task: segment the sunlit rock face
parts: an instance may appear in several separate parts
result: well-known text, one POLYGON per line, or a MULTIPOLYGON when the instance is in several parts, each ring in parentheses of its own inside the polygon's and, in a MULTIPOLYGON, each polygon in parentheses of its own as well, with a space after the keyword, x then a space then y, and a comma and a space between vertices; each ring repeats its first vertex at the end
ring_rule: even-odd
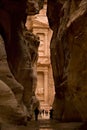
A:
POLYGON ((79 121, 84 120, 82 121, 87 121, 87 71, 87 0, 57 0, 51 1, 53 0, 48 0, 48 5, 47 14, 50 26, 53 31, 53 35, 51 41, 50 47, 51 51, 51 60, 55 85, 55 90, 56 92, 54 104, 53 106, 54 110, 54 118, 56 118, 60 120, 71 121, 79 121))
POLYGON ((4 42, 1 36, 0 37, 0 115, 1 119, 0 121, 3 122, 17 123, 18 120, 22 121, 23 119, 23 123, 26 119, 27 113, 27 111, 24 105, 23 104, 22 100, 23 90, 23 86, 19 83, 17 81, 13 75, 12 74, 10 70, 8 65, 6 52, 5 49, 4 42), (12 116, 14 117, 10 119, 10 116, 12 116))
MULTIPOLYGON (((1 109, 6 110, 4 114, 4 115, 0 113, 0 117, 2 118, 2 121, 5 121, 5 117, 9 122, 9 118, 15 122, 21 124, 25 124, 27 118, 27 114, 29 117, 29 110, 30 100, 32 96, 35 78, 36 75, 34 75, 34 69, 33 69, 38 57, 37 52, 39 44, 39 41, 37 37, 31 33, 28 33, 25 27, 26 17, 28 15, 39 13, 39 11, 42 7, 43 3, 43 1, 39 0, 29 1, 31 0, 22 0, 18 1, 10 0, 1 0, 0 3, 0 81, 1 79, 0 87, 2 84, 3 88, 3 92, 0 96, 1 96, 2 101, 0 99, 0 112, 1 110, 1 109), (13 106, 10 104, 13 100, 14 104, 13 106), (3 102, 3 104, 6 103, 5 106, 1 105, 2 102, 3 102), (3 98, 3 96, 6 97, 5 96, 9 98, 7 99, 8 98, 3 98), (10 101, 8 100, 12 101, 8 104, 6 104, 10 101), (10 118, 12 116, 15 118, 10 118), (33 5, 32 3, 33 1, 33 5), (6 91, 5 89, 6 87, 6 91), (9 108, 8 106, 9 104, 9 108)), ((2 88, 1 86, 0 91, 1 93, 2 88)))
POLYGON ((22 107, 17 101, 17 99, 16 99, 14 94, 7 84, 4 84, 6 83, 0 80, 0 122, 2 123, 6 123, 21 124, 19 123, 23 124, 26 123, 26 110, 23 105, 22 107))

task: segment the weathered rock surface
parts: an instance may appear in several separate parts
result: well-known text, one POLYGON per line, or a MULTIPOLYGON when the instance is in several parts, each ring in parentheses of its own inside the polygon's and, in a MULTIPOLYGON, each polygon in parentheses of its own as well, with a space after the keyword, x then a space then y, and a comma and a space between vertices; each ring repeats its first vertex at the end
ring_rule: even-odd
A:
POLYGON ((51 41, 50 50, 51 48, 51 60, 55 85, 55 90, 56 92, 54 104, 54 117, 60 120, 71 121, 78 121, 80 120, 87 121, 87 103, 86 105, 87 99, 87 0, 53 0, 48 0, 47 4, 48 4, 47 14, 50 26, 53 31, 53 35, 51 41))
POLYGON ((14 72, 14 74, 17 80, 22 84, 24 88, 23 95, 23 101, 26 106, 29 112, 31 103, 32 95, 34 95, 36 87, 37 77, 36 70, 36 66, 38 55, 38 51, 39 41, 38 37, 33 34, 27 30, 25 28, 23 31, 23 37, 19 38, 21 39, 19 51, 21 48, 22 52, 22 54, 20 51, 21 56, 20 54, 19 64, 17 66, 17 71, 14 72), (21 44, 22 43, 24 44, 21 44))
POLYGON ((43 4, 43 0, 23 0, 19 1, 7 0, 1 0, 0 3, 0 91, 1 95, 0 106, 0 116, 2 120, 0 121, 9 121, 9 118, 12 122, 21 123, 25 123, 26 118, 29 113, 30 101, 32 97, 33 91, 34 89, 35 91, 36 77, 34 67, 36 63, 37 59, 37 52, 39 44, 39 41, 37 37, 31 33, 27 31, 25 27, 26 17, 28 15, 34 14, 38 13, 40 9, 41 9, 43 4))
POLYGON ((7 123, 12 123, 16 124, 14 123, 18 124, 21 123, 19 122, 24 123, 24 119, 26 122, 26 117, 25 119, 26 115, 26 110, 23 106, 22 108, 21 106, 17 101, 17 100, 14 95, 14 94, 10 88, 9 89, 9 85, 8 87, 4 82, 0 80, 0 122, 2 123, 6 122, 7 123))

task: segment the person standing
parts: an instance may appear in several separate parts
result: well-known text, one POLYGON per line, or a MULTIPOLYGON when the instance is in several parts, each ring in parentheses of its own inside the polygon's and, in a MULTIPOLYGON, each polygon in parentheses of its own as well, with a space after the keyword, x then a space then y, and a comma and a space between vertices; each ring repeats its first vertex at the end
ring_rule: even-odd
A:
POLYGON ((39 110, 37 106, 34 111, 35 115, 35 120, 37 121, 38 120, 39 110))
POLYGON ((50 119, 53 119, 53 109, 51 107, 50 111, 49 115, 50 113, 50 119))

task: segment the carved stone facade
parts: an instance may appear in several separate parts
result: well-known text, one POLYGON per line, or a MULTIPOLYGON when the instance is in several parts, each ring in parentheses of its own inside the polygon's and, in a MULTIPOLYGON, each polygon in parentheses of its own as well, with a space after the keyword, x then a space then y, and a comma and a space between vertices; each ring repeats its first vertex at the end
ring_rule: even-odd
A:
POLYGON ((37 80, 36 95, 40 102, 40 108, 43 109, 49 109, 53 102, 54 98, 54 86, 52 74, 50 59, 50 41, 52 34, 52 32, 50 28, 49 29, 48 21, 46 15, 46 9, 47 5, 45 1, 43 9, 41 10, 39 14, 38 14, 33 17, 31 17, 29 16, 27 20, 27 28, 33 31, 34 34, 39 36, 40 40, 40 43, 38 51, 39 57, 38 56, 37 71, 37 80))

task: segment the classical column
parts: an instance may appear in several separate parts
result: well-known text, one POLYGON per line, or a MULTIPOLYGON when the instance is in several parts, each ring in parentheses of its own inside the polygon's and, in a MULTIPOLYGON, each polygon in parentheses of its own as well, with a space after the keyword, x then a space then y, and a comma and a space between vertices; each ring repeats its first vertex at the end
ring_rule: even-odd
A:
POLYGON ((45 31, 45 48, 44 52, 45 56, 48 56, 48 37, 47 33, 48 35, 48 31, 49 30, 45 29, 46 33, 45 31))
POLYGON ((48 103, 48 70, 45 70, 44 73, 44 100, 47 105, 48 103))

